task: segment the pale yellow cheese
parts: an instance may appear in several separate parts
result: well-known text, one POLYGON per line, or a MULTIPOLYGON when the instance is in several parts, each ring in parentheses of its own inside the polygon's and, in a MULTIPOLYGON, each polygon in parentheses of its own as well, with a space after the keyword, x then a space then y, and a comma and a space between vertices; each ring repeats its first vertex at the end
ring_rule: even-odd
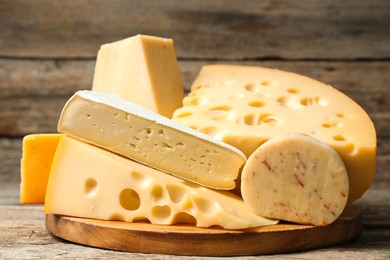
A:
POLYGON ((250 211, 239 197, 227 192, 220 192, 206 188, 178 178, 94 146, 66 136, 60 140, 52 166, 46 194, 45 213, 65 215, 106 220, 119 220, 128 222, 143 221, 149 221, 153 224, 168 225, 180 223, 187 223, 202 227, 220 226, 226 229, 240 229, 258 226, 276 224, 276 221, 260 217, 250 211))
POLYGON ((295 133, 290 133, 271 138, 260 146, 249 158, 242 171, 241 190, 244 201, 255 213, 262 216, 304 224, 312 224, 318 226, 324 226, 333 223, 342 213, 347 203, 349 183, 346 168, 339 154, 331 147, 309 136, 295 133))
POLYGON ((144 108, 113 95, 91 91, 79 91, 68 101, 63 110, 58 125, 58 132, 69 134, 81 140, 91 143, 179 177, 210 187, 221 189, 233 189, 235 185, 234 181, 238 176, 240 168, 246 160, 245 155, 237 149, 218 140, 177 123, 167 118, 147 110, 144 108))
POLYGON ((182 106, 182 101, 184 93, 179 69, 174 48, 173 40, 164 38, 142 35, 138 35, 112 43, 102 45, 98 53, 93 82, 93 90, 119 95, 123 98, 143 106, 148 109, 170 118, 175 109, 182 106))
POLYGON ((353 201, 361 197, 371 184, 375 173, 376 155, 376 135, 374 126, 368 115, 360 106, 347 96, 330 86, 304 76, 279 70, 258 67, 225 65, 210 65, 204 66, 191 88, 191 92, 184 100, 184 107, 175 111, 173 120, 207 134, 238 148, 248 157, 263 143, 272 137, 291 132, 307 134, 331 146, 342 156, 348 172, 350 185, 349 201, 353 201))
POLYGON ((31 204, 40 204, 44 203, 45 193, 51 165, 57 145, 61 135, 59 134, 31 134, 24 137, 22 147, 21 172, 20 195, 20 203, 31 204))

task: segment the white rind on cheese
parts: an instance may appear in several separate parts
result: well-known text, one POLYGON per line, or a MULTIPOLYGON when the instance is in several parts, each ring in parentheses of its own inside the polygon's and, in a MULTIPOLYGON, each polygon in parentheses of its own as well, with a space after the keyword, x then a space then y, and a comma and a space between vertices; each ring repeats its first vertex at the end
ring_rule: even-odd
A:
POLYGON ((58 125, 58 132, 71 135, 81 140, 91 143, 179 177, 210 187, 221 189, 232 189, 235 185, 234 181, 238 176, 240 168, 246 160, 245 155, 236 148, 173 121, 114 95, 91 91, 79 91, 67 102, 62 112, 58 125))
POLYGON ((247 66, 225 65, 205 65, 191 87, 191 91, 183 101, 184 106, 175 111, 173 120, 210 135, 241 150, 248 157, 263 143, 270 138, 291 132, 307 134, 329 145, 337 151, 343 159, 349 175, 350 188, 349 197, 350 202, 354 201, 361 197, 370 186, 374 178, 376 159, 376 134, 374 126, 366 112, 353 100, 333 87, 301 75, 275 69, 247 66))
POLYGON ((190 224, 200 227, 220 226, 226 229, 241 229, 259 226, 277 224, 277 221, 264 218, 253 213, 247 208, 242 199, 227 192, 220 192, 197 185, 128 159, 92 145, 64 136, 59 143, 52 166, 45 199, 45 213, 106 220, 117 220, 129 222, 148 221, 152 224, 166 225, 179 224, 190 224))
POLYGON ((242 197, 247 205, 257 214, 267 217, 304 224, 312 224, 318 226, 325 226, 335 221, 345 208, 348 198, 349 185, 347 172, 343 161, 337 152, 329 146, 307 135, 291 133, 272 138, 260 146, 249 158, 242 171, 241 186, 242 197))

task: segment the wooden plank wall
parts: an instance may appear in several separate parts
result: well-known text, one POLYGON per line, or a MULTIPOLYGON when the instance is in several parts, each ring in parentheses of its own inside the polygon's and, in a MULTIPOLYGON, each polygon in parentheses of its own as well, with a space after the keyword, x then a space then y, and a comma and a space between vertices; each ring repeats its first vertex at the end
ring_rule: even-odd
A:
POLYGON ((331 85, 349 95, 367 111, 376 125, 378 138, 378 163, 375 183, 376 187, 388 187, 390 181, 390 2, 386 0, 358 0, 330 1, 326 0, 290 1, 275 0, 251 1, 218 0, 212 1, 176 1, 172 0, 156 1, 94 0, 86 1, 78 0, 60 1, 38 0, 0 0, 0 181, 19 181, 19 167, 21 152, 21 137, 30 133, 55 132, 59 114, 66 100, 77 90, 91 88, 96 55, 101 44, 114 41, 140 33, 173 38, 174 40, 185 87, 187 91, 202 65, 212 63, 255 65, 281 69, 303 74, 331 85))

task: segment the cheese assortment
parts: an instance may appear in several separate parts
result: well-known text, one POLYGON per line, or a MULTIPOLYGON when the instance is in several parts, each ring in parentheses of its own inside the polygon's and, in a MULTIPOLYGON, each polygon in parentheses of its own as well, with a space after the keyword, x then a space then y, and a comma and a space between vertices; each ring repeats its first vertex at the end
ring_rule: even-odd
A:
POLYGON ((23 147, 21 163, 21 173, 20 196, 20 203, 29 204, 39 204, 44 203, 46 188, 52 162, 57 146, 59 140, 61 136, 60 134, 31 134, 24 137, 22 147, 23 147))
POLYGON ((59 120, 58 129, 60 133, 68 134, 81 140, 91 143, 158 169, 193 182, 217 189, 233 189, 240 169, 246 160, 245 155, 237 149, 216 139, 179 124, 167 118, 152 112, 140 106, 124 100, 117 96, 91 91, 79 91, 66 103, 59 120))
POLYGON ((170 118, 176 109, 182 106, 182 101, 184 94, 179 68, 176 57, 173 40, 165 38, 143 35, 137 35, 132 37, 111 43, 102 45, 98 53, 96 63, 92 89, 96 91, 115 94, 125 99, 143 106, 150 110, 170 118))
POLYGON ((242 171, 241 186, 242 197, 249 208, 259 215, 297 223, 324 226, 332 223, 340 216, 347 203, 349 185, 347 172, 343 161, 340 156, 334 149, 312 137, 305 135, 292 133, 278 136, 270 139, 260 146, 249 158, 242 171))
POLYGON ((184 100, 184 106, 175 111, 173 120, 207 134, 238 148, 248 157, 263 143, 273 137, 291 132, 309 135, 331 146, 341 155, 349 175, 349 202, 354 201, 361 197, 371 184, 375 173, 376 155, 376 134, 374 126, 368 115, 361 107, 348 97, 332 87, 301 75, 274 69, 247 66, 227 65, 208 65, 203 67, 201 71, 191 87, 191 91, 184 100))
POLYGON ((266 225, 276 224, 276 221, 263 218, 251 212, 240 198, 226 192, 224 193, 209 189, 166 174, 162 172, 94 146, 65 136, 61 139, 53 162, 47 190, 45 206, 45 213, 49 213, 107 220, 119 220, 128 222, 147 221, 153 224, 167 225, 189 223, 199 227, 219 226, 228 229, 240 229, 266 225))
POLYGON ((226 229, 241 229, 277 224, 279 220, 318 226, 329 225, 340 216, 347 204, 361 197, 371 184, 375 170, 376 142, 375 129, 369 117, 361 107, 345 95, 331 87, 307 77, 283 71, 258 67, 230 65, 205 65, 192 85, 190 93, 185 97, 172 40, 144 35, 136 36, 102 46, 98 53, 92 90, 77 91, 65 104, 58 123, 58 134, 26 136, 23 145, 23 156, 21 166, 21 203, 45 203, 45 213, 111 221, 148 222, 152 225, 188 224, 204 228, 217 226, 226 229), (242 198, 228 191, 235 189, 236 182, 240 184, 242 198))

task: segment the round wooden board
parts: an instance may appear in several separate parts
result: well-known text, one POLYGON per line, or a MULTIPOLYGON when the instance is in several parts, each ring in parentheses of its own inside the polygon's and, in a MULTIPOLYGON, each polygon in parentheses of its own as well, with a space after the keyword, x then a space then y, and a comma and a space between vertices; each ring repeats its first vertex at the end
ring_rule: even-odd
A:
POLYGON ((72 242, 95 247, 123 251, 143 253, 203 256, 227 256, 273 254, 315 249, 348 241, 358 236, 362 229, 362 210, 356 206, 350 204, 336 222, 324 227, 317 227, 287 223, 244 230, 235 231, 212 228, 206 229, 185 225, 163 226, 144 223, 130 223, 115 221, 107 221, 61 216, 50 214, 46 215, 46 229, 56 236, 72 242))

